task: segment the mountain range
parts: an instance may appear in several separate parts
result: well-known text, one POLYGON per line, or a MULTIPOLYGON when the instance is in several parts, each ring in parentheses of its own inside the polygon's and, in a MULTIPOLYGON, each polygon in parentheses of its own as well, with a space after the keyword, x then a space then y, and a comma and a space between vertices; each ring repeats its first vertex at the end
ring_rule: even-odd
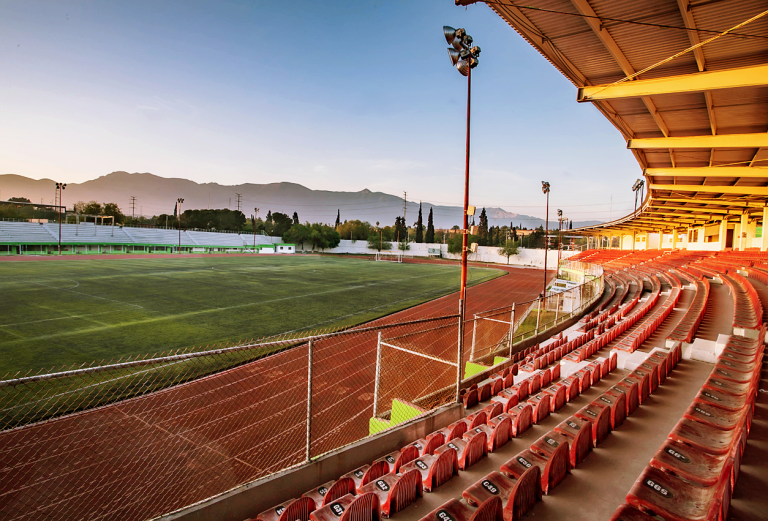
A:
MULTIPOLYGON (((365 189, 357 192, 313 190, 298 184, 286 182, 259 184, 222 185, 217 183, 200 183, 180 178, 164 178, 148 173, 130 173, 118 171, 81 183, 68 183, 62 195, 63 204, 70 208, 77 201, 115 202, 122 209, 123 213, 148 216, 173 213, 177 198, 183 198, 182 209, 228 208, 235 209, 240 208, 249 218, 259 208, 258 217, 264 217, 268 211, 285 213, 291 216, 296 211, 301 221, 334 223, 338 212, 342 221, 357 219, 374 223, 393 224, 395 217, 403 215, 404 205, 401 197, 365 189), (132 207, 132 196, 136 201, 132 207)), ((55 195, 55 182, 49 179, 36 180, 12 174, 0 175, 0 201, 14 197, 25 197, 34 202, 53 204, 55 195)), ((514 225, 519 227, 534 228, 544 224, 544 219, 512 212, 496 207, 486 208, 490 226, 514 225)), ((433 208, 435 228, 449 228, 460 223, 463 209, 458 206, 444 206, 423 202, 422 207, 424 224, 426 225, 429 208, 433 208)), ((419 202, 408 201, 405 207, 407 224, 413 224, 417 219, 419 202)), ((574 227, 596 224, 601 221, 574 221, 574 227)), ((480 211, 478 207, 475 219, 477 223, 480 211)), ((551 216, 551 227, 556 217, 551 216)))

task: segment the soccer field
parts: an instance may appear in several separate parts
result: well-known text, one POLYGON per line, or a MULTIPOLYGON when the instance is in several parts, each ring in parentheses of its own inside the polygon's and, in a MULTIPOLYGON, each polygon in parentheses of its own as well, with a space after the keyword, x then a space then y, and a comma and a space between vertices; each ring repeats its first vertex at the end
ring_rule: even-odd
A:
MULTIPOLYGON (((236 256, 226 257, 101 259, 48 261, 0 262, 0 379, 9 372, 60 368, 65 365, 111 360, 128 355, 142 355, 181 348, 197 348, 227 342, 236 342, 287 332, 359 324, 458 290, 460 275, 459 265, 404 264, 319 256, 236 256)), ((503 274, 499 269, 470 268, 469 284, 476 284, 503 274)))

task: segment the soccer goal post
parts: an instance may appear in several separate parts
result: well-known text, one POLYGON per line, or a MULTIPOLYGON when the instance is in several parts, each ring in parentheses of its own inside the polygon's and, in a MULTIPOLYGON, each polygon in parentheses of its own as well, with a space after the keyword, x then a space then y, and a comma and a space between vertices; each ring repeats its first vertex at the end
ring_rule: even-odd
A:
POLYGON ((402 263, 403 257, 403 253, 383 252, 377 252, 375 260, 378 261, 393 262, 402 263))

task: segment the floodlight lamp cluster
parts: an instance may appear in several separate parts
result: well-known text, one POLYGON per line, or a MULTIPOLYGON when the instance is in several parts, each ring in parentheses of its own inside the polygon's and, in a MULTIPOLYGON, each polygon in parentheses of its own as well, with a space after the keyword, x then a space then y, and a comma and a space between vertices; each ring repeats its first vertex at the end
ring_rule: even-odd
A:
POLYGON ((455 29, 449 26, 444 26, 443 28, 445 39, 450 46, 448 51, 451 62, 463 76, 468 76, 470 70, 476 67, 479 63, 478 57, 481 51, 480 47, 472 45, 474 40, 470 37, 463 28, 455 29))
POLYGON ((636 192, 640 190, 644 185, 645 181, 641 179, 637 179, 633 186, 632 185, 632 190, 636 192))
POLYGON ((65 189, 67 185, 65 184, 67 183, 58 183, 57 181, 56 185, 56 189, 65 189))
POLYGON ((558 217, 562 217, 563 213, 564 212, 560 209, 558 209, 557 212, 558 217))
POLYGON ((548 194, 550 190, 550 183, 545 181, 542 181, 542 191, 544 194, 548 194))

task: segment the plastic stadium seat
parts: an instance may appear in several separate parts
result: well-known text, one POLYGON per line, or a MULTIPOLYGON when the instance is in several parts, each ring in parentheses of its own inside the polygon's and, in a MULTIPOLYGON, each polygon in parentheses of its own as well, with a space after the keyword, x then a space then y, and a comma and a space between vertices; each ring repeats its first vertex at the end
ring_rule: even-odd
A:
POLYGON ((457 452, 452 449, 442 451, 440 454, 422 456, 400 468, 403 474, 412 470, 418 470, 421 476, 423 489, 428 492, 432 491, 448 481, 455 475, 458 475, 459 471, 457 452))
POLYGON ((393 473, 387 474, 364 486, 360 491, 361 494, 369 493, 373 493, 378 497, 381 508, 381 512, 384 517, 389 517, 393 514, 403 509, 412 503, 419 497, 423 496, 423 490, 421 476, 419 470, 410 470, 399 476, 393 473))
POLYGON ((592 385, 594 385, 601 380, 603 375, 602 372, 602 363, 592 362, 585 368, 590 371, 591 371, 592 375, 591 381, 592 385))
POLYGON ((507 413, 510 417, 512 421, 512 437, 518 437, 530 428, 533 423, 533 409, 529 403, 523 402, 511 408, 507 413))
POLYGON ((446 443, 455 439, 460 438, 466 431, 468 426, 466 422, 462 419, 456 421, 444 428, 439 431, 443 434, 444 440, 446 443))
POLYGON ((303 494, 302 497, 308 497, 314 500, 316 508, 320 508, 348 494, 354 494, 356 490, 355 483, 353 479, 349 477, 342 477, 337 481, 330 481, 303 494))
POLYGON ((463 421, 465 421, 467 425, 467 430, 471 429, 480 425, 484 425, 487 421, 487 414, 485 410, 481 410, 467 416, 463 421))
POLYGON ((618 392, 625 391, 627 398, 626 402, 627 408, 627 416, 631 415, 639 406, 639 383, 635 380, 625 378, 617 383, 617 384, 612 388, 618 392))
POLYGON ((419 456, 419 451, 414 445, 407 445, 400 450, 394 451, 375 461, 384 461, 389 464, 389 472, 397 473, 402 465, 414 460, 419 456))
POLYGON ((560 474, 555 476, 550 480, 557 484, 565 478, 565 474, 570 473, 571 468, 570 463, 570 447, 568 438, 554 431, 550 431, 532 444, 530 450, 535 453, 548 459, 552 462, 550 472, 556 472, 560 474))
POLYGON ((638 385, 638 396, 640 404, 644 403, 650 395, 650 374, 649 372, 636 369, 629 374, 627 378, 636 381, 638 385))
POLYGON ((715 486, 727 470, 726 464, 728 459, 727 455, 711 455, 679 442, 671 440, 667 440, 651 460, 650 466, 676 475, 685 480, 703 486, 715 486))
POLYGON ((533 410, 532 419, 534 424, 538 424, 549 416, 550 412, 550 406, 551 400, 549 396, 543 393, 539 393, 528 398, 527 402, 532 406, 533 410))
POLYGON ((719 455, 728 454, 732 448, 734 443, 733 431, 724 431, 701 423, 682 418, 676 425, 669 435, 669 439, 687 444, 696 449, 715 455, 719 455))
POLYGON ((492 431, 488 438, 488 451, 493 452, 498 448, 506 444, 512 437, 512 417, 506 414, 502 414, 490 419, 488 422, 488 426, 492 431))
MULTIPOLYGON (((538 467, 534 466, 529 469, 518 479, 514 479, 496 471, 490 473, 464 491, 462 495, 465 501, 474 507, 494 497, 500 498, 503 506, 503 521, 513 521, 521 519, 532 509, 536 501, 541 501, 540 472, 538 467)), ((438 521, 447 521, 443 519, 438 521)))
POLYGON ((632 487, 626 498, 628 504, 638 509, 657 516, 667 521, 694 521, 717 520, 721 519, 723 488, 729 487, 729 483, 720 487, 702 487, 688 483, 672 475, 651 467, 647 467, 632 487))
POLYGON ((256 518, 257 521, 309 521, 310 515, 315 509, 315 502, 310 498, 306 497, 302 497, 298 499, 291 499, 259 514, 256 518))
POLYGON ((650 362, 647 360, 640 364, 639 370, 641 368, 649 373, 649 392, 651 393, 655 392, 658 387, 660 383, 660 376, 659 365, 650 362))
POLYGON ((584 369, 582 369, 570 376, 579 380, 580 389, 580 393, 583 393, 591 387, 592 383, 592 372, 584 369))
POLYGON ((700 402, 694 401, 684 414, 683 417, 697 422, 723 430, 731 430, 746 425, 746 419, 743 411, 733 412, 711 406, 711 405, 700 402))
POLYGON ((381 512, 378 497, 372 493, 368 493, 357 497, 348 494, 311 513, 309 518, 313 521, 379 521, 381 518, 381 512))
POLYGON ((343 475, 342 478, 348 477, 354 480, 355 488, 359 493, 361 487, 389 472, 389 465, 387 462, 379 461, 374 463, 371 465, 364 465, 355 470, 343 475))
POLYGON ((525 379, 510 388, 516 392, 520 401, 526 400, 530 393, 530 388, 529 381, 525 379))
POLYGON ((456 499, 451 499, 421 519, 421 521, 503 521, 502 506, 502 500, 498 497, 492 497, 480 505, 476 510, 464 503, 456 499))
POLYGON ((554 384, 542 390, 542 394, 547 395, 550 399, 550 411, 555 412, 561 409, 566 404, 566 387, 563 385, 554 384))
POLYGON ((751 384, 743 384, 715 377, 711 375, 704 383, 702 387, 708 390, 712 390, 724 392, 732 395, 742 397, 752 406, 754 405, 755 393, 756 387, 751 384))
POLYGON ((601 377, 604 377, 609 374, 612 370, 611 364, 611 360, 608 358, 606 358, 602 360, 601 365, 601 377))
POLYGON ((611 431, 610 407, 597 401, 593 401, 592 403, 577 411, 575 415, 581 419, 590 422, 592 426, 593 446, 596 446, 603 442, 611 431))
POLYGON ((671 371, 667 363, 667 358, 659 355, 658 353, 654 353, 646 359, 646 363, 652 364, 656 364, 658 367, 658 377, 659 385, 664 385, 666 378, 671 371))
POLYGON ((483 402, 489 400, 492 394, 492 387, 490 383, 486 383, 478 386, 478 401, 483 402))
POLYGON ((527 448, 509 460, 501 466, 501 472, 516 479, 520 479, 527 470, 534 466, 539 467, 541 476, 540 483, 542 493, 549 494, 560 481, 565 477, 566 473, 563 464, 568 465, 567 450, 565 460, 560 457, 553 459, 537 454, 527 448))
POLYGON ((486 414, 486 422, 505 411, 503 404, 494 402, 483 408, 483 410, 486 414))
POLYGON ((518 372, 518 368, 517 364, 512 365, 513 371, 510 371, 504 378, 504 386, 503 384, 504 389, 506 389, 510 387, 514 384, 514 378, 517 374, 518 372))
POLYGON ((530 395, 538 393, 541 388, 541 373, 536 372, 527 379, 529 383, 529 391, 530 395))
POLYGON ((580 382, 577 378, 567 378, 563 379, 558 383, 566 386, 566 401, 570 403, 574 399, 580 394, 580 382))
POLYGON ((477 389, 463 390, 462 388, 462 400, 464 404, 465 408, 471 408, 479 403, 479 398, 477 389))
POLYGON ((695 400, 729 411, 741 411, 748 403, 744 396, 737 396, 721 391, 709 389, 703 389, 696 395, 695 400))
POLYGON ((541 388, 543 388, 549 386, 551 382, 552 378, 551 372, 547 369, 544 370, 539 372, 541 380, 541 388))
POLYGON ((625 393, 614 391, 610 389, 597 398, 611 408, 611 428, 614 430, 621 425, 626 417, 626 397, 625 393))
POLYGON ((484 431, 471 437, 468 441, 463 439, 455 439, 436 449, 434 454, 438 455, 447 449, 452 449, 456 451, 460 470, 465 470, 473 465, 487 455, 487 437, 484 431))
POLYGON ((609 359, 610 361, 610 370, 612 371, 616 369, 617 367, 618 362, 617 358, 617 354, 616 352, 612 352, 609 359))
POLYGON ((501 404, 503 408, 503 412, 507 412, 509 408, 514 406, 519 403, 519 399, 517 393, 511 389, 507 389, 502 391, 496 396, 491 399, 495 402, 501 404))
POLYGON ((610 519, 610 521, 658 521, 658 519, 647 514, 629 505, 624 504, 618 508, 610 519))
MULTIPOLYGON (((551 375, 551 379, 553 382, 559 379, 561 375, 561 366, 559 362, 550 368, 551 375)), ((559 357, 558 360, 560 359, 559 357)))
POLYGON ((498 394, 498 392, 505 388, 504 383, 504 379, 501 377, 493 377, 490 379, 491 391, 491 396, 494 396, 498 394))
POLYGON ((569 456, 571 469, 575 467, 584 460, 593 447, 592 424, 575 416, 572 416, 555 427, 554 431, 569 439, 569 456))
POLYGON ((417 440, 411 444, 419 450, 419 456, 428 455, 432 455, 435 449, 445 443, 444 435, 440 430, 427 435, 426 438, 417 440))

